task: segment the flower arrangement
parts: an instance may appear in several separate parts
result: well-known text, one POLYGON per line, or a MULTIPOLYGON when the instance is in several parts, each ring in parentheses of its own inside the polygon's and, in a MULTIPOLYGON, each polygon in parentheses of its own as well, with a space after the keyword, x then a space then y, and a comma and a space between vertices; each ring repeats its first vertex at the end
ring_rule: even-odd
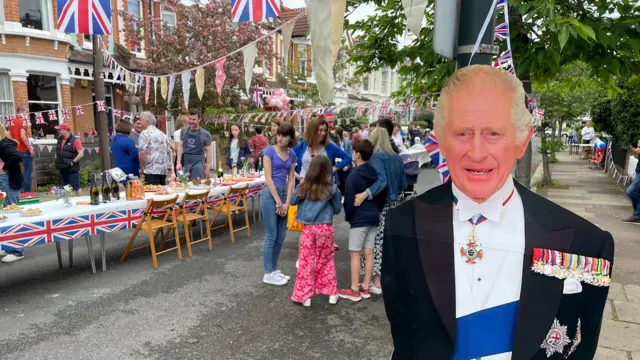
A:
POLYGON ((248 159, 244 162, 244 163, 241 171, 245 174, 249 174, 250 173, 250 169, 253 168, 253 159, 252 157, 248 159))
POLYGON ((50 191, 51 193, 56 194, 58 200, 62 198, 65 205, 65 206, 69 207, 72 205, 70 199, 74 194, 74 192, 73 188, 69 185, 65 185, 64 187, 60 187, 56 186, 52 187, 50 191))
POLYGON ((190 180, 190 176, 189 172, 185 172, 181 170, 178 173, 178 177, 177 179, 178 183, 183 184, 185 187, 190 180))
POLYGON ((4 202, 6 197, 6 193, 4 192, 0 192, 0 217, 3 217, 4 213, 3 212, 4 206, 4 202))

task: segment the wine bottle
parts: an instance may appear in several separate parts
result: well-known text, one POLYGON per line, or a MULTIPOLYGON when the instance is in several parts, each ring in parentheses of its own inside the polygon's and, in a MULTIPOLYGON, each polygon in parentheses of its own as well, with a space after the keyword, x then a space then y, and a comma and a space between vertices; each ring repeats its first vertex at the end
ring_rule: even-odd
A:
POLYGON ((218 167, 217 174, 218 178, 223 178, 224 173, 223 172, 222 166, 222 162, 220 159, 218 162, 218 167))
POLYGON ((114 179, 112 180, 111 189, 111 195, 114 200, 120 200, 120 190, 119 183, 114 179))
POLYGON ((107 181, 106 173, 103 173, 102 182, 102 192, 103 202, 106 203, 110 201, 110 189, 108 184, 107 181))
POLYGON ((95 174, 92 174, 91 178, 90 197, 90 204, 93 205, 99 205, 100 201, 99 199, 100 195, 100 191, 96 183, 96 178, 95 174))

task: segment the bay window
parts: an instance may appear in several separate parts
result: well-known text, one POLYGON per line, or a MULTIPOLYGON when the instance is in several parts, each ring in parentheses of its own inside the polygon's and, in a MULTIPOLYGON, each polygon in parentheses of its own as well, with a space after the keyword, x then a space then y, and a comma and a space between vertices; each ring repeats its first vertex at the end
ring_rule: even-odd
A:
POLYGON ((0 119, 2 123, 6 125, 6 121, 9 115, 14 114, 14 108, 12 94, 12 85, 11 80, 9 75, 5 72, 6 73, 0 73, 0 119))
POLYGON ((141 44, 139 40, 138 42, 137 36, 142 35, 137 33, 138 24, 137 21, 142 19, 142 13, 141 4, 140 0, 127 0, 127 10, 129 15, 132 15, 132 19, 134 32, 131 36, 135 37, 131 41, 131 45, 130 51, 140 53, 141 51, 141 44))
POLYGON ((299 58, 298 73, 306 78, 307 76, 307 65, 308 61, 307 52, 307 45, 302 44, 298 44, 298 54, 299 58))
POLYGON ((18 4, 20 21, 23 27, 39 30, 48 31, 50 30, 50 26, 49 5, 47 0, 18 0, 18 4))
MULTIPOLYGON (((57 110, 60 108, 58 83, 56 76, 30 74, 27 79, 27 85, 29 112, 31 113, 31 121, 32 131, 36 137, 44 137, 48 135, 55 135, 57 132, 54 127, 65 121, 59 118, 63 115, 57 110), (46 124, 37 124, 35 112, 40 112, 46 124), (53 120, 49 116, 48 110, 55 110, 57 119, 53 120)), ((68 110, 71 111, 70 107, 68 110)))

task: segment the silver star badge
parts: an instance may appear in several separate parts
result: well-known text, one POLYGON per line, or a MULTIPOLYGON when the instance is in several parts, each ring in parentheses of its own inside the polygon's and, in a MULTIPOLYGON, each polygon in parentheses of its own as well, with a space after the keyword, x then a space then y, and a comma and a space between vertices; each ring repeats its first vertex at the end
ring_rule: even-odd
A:
POLYGON ((546 337, 540 347, 546 351, 547 358, 551 357, 556 352, 561 354, 566 346, 572 342, 567 335, 567 326, 560 325, 559 321, 555 318, 553 324, 546 337))

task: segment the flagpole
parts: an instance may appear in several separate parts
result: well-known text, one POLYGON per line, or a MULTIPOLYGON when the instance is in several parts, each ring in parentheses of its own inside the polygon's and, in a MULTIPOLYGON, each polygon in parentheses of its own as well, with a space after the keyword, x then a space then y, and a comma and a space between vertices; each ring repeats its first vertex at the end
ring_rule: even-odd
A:
MULTIPOLYGON (((103 73, 103 58, 101 50, 101 46, 102 42, 99 41, 99 35, 92 35, 93 58, 94 88, 96 102, 102 102, 106 106, 105 101, 105 95, 103 73)), ((103 171, 111 169, 111 161, 109 147, 110 137, 108 133, 108 129, 106 107, 105 111, 95 111, 94 113, 97 117, 97 129, 99 142, 100 162, 101 170, 103 171)))

